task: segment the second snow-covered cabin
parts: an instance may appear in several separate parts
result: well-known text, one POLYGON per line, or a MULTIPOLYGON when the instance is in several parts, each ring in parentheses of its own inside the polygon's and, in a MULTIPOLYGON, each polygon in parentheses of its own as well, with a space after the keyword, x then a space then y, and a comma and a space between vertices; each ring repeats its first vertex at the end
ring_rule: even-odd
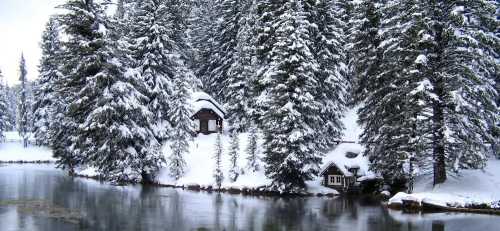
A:
POLYGON ((202 91, 193 93, 192 98, 193 114, 191 118, 195 121, 195 133, 209 134, 218 132, 222 132, 223 127, 223 123, 226 116, 226 113, 223 107, 208 94, 202 91))
POLYGON ((376 179, 376 175, 371 171, 369 169, 369 163, 368 158, 362 155, 362 146, 355 143, 342 143, 326 154, 323 160, 324 165, 322 167, 320 173, 321 182, 323 186, 332 188, 340 192, 347 193, 353 193, 362 191, 370 186, 372 181, 376 179))
POLYGON ((340 192, 346 192, 351 190, 356 184, 359 170, 359 166, 338 166, 335 162, 331 161, 333 162, 328 163, 325 168, 321 171, 320 175, 323 177, 322 182, 324 186, 332 188, 340 192))

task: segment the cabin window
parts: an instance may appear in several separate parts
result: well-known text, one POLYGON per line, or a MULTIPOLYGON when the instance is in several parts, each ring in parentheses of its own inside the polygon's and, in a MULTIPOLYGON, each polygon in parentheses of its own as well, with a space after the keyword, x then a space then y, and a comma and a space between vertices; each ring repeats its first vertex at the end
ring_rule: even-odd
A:
POLYGON ((328 181, 329 185, 342 185, 342 176, 338 175, 329 175, 328 181))
POLYGON ((208 130, 212 132, 213 131, 217 131, 217 125, 216 120, 209 120, 208 126, 208 130))

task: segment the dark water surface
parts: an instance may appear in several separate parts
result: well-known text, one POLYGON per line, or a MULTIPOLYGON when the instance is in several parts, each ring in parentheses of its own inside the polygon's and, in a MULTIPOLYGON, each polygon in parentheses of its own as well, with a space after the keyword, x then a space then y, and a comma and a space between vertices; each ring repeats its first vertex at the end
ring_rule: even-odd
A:
POLYGON ((134 186, 119 187, 101 183, 91 180, 67 177, 62 171, 56 169, 51 165, 1 165, 0 170, 0 231, 27 230, 57 231, 64 230, 174 230, 302 230, 391 231, 450 230, 477 231, 500 230, 500 217, 486 215, 441 213, 437 214, 409 215, 384 209, 377 201, 334 198, 283 198, 255 197, 199 192, 184 191, 175 189, 134 186))

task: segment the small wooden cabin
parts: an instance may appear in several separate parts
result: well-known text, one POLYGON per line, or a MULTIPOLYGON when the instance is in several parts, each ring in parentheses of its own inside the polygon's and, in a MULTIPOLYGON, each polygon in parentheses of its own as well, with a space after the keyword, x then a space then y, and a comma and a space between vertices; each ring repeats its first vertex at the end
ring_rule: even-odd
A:
POLYGON ((331 162, 326 165, 326 167, 319 173, 322 178, 322 184, 323 186, 332 188, 340 192, 349 192, 355 186, 358 176, 359 166, 350 166, 352 167, 344 166, 337 166, 337 163, 331 162))
POLYGON ((223 123, 226 116, 226 113, 223 107, 210 96, 204 92, 194 92, 192 98, 193 113, 191 119, 195 121, 196 126, 195 129, 195 133, 209 134, 218 132, 222 132, 223 128, 223 123))

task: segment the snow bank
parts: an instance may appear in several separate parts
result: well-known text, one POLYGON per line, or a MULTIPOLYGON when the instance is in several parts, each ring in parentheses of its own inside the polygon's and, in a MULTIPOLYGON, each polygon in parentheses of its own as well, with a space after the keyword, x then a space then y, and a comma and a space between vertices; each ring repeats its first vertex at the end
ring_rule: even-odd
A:
POLYGON ((45 147, 37 146, 29 144, 27 148, 23 148, 22 140, 20 136, 15 132, 4 132, 6 142, 0 144, 0 162, 15 162, 22 161, 26 162, 43 161, 56 161, 52 156, 52 152, 49 148, 45 147))
POLYGON ((417 178, 414 189, 414 193, 410 195, 402 192, 396 194, 389 200, 389 204, 400 203, 403 199, 416 201, 420 203, 423 202, 439 205, 457 207, 467 207, 472 205, 487 204, 493 207, 500 201, 500 160, 491 159, 488 163, 487 167, 483 170, 463 170, 458 177, 450 177, 446 182, 435 187, 432 186, 432 176, 424 176, 417 178))

